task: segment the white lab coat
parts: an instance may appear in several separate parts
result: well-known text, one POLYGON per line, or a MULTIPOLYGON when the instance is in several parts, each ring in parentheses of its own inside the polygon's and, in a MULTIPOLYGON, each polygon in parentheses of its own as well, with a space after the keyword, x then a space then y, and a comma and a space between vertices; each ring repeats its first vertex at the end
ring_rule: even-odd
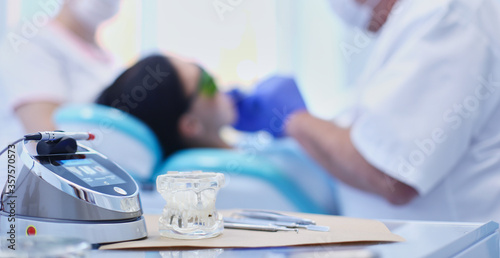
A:
MULTIPOLYGON (((36 35, 27 39, 27 44, 16 45, 5 39, 0 49, 0 148, 25 134, 23 127, 14 113, 15 108, 29 102, 46 101, 58 103, 78 103, 93 102, 100 92, 115 79, 119 71, 119 67, 113 57, 107 53, 82 41, 56 23, 50 23, 46 27, 42 28, 36 35)), ((23 38, 22 30, 12 32, 23 38)), ((1 162, 0 166, 6 165, 7 163, 1 162)), ((4 155, 0 161, 6 160, 4 155)), ((4 175, 0 175, 1 180, 4 175)))
MULTIPOLYGON (((477 221, 500 220, 500 32, 500 2, 496 0, 401 0, 378 36, 374 51, 364 72, 356 84, 361 89, 355 109, 355 119, 352 125, 351 138, 355 146, 365 159, 385 173, 413 187, 419 192, 419 196, 410 203, 403 206, 393 206, 381 197, 366 193, 343 184, 339 188, 343 213, 348 216, 393 219, 413 219, 459 221, 477 221)), ((387 179, 387 187, 391 188, 391 181, 387 179)))

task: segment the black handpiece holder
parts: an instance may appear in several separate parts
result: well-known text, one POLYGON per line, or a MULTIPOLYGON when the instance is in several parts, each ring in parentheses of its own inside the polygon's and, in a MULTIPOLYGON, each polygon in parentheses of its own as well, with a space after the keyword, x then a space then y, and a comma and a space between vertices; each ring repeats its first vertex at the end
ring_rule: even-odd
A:
POLYGON ((76 140, 72 138, 66 137, 64 137, 59 139, 51 141, 40 141, 38 142, 36 147, 38 155, 63 154, 71 154, 76 153, 77 149, 78 149, 76 140))

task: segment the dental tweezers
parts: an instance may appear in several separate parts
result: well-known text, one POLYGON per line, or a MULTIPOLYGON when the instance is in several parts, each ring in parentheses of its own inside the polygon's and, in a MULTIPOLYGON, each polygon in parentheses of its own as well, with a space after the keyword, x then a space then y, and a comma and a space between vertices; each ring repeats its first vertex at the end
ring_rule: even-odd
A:
POLYGON ((316 225, 315 221, 308 219, 293 216, 282 214, 277 212, 261 210, 245 210, 238 212, 234 213, 235 215, 248 218, 267 220, 284 222, 288 222, 300 224, 305 225, 316 225))
POLYGON ((308 230, 316 231, 329 232, 330 227, 326 226, 318 226, 313 220, 292 216, 287 215, 276 212, 271 211, 255 210, 243 210, 243 211, 232 214, 246 219, 241 220, 246 223, 257 224, 271 223, 277 226, 282 226, 290 228, 304 228, 308 230))
POLYGON ((262 225, 266 225, 270 224, 272 225, 290 228, 295 228, 299 229, 301 228, 313 231, 329 232, 330 228, 329 226, 309 225, 299 224, 292 222, 275 221, 258 219, 248 218, 225 218, 224 217, 225 221, 236 223, 255 224, 262 225))
POLYGON ((225 220, 224 221, 224 228, 235 229, 253 230, 262 231, 272 232, 283 231, 294 231, 298 233, 298 229, 293 229, 285 227, 268 224, 269 225, 259 224, 253 224, 241 223, 229 222, 225 220))

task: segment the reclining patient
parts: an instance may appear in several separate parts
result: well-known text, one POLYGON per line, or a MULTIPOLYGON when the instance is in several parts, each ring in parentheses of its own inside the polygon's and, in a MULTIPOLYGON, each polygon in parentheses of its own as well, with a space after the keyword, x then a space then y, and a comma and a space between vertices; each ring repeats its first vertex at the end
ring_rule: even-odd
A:
POLYGON ((195 64, 182 61, 178 59, 161 55, 154 55, 145 58, 134 65, 120 75, 98 98, 97 103, 117 108, 133 115, 151 128, 159 140, 165 158, 177 151, 182 149, 200 147, 223 148, 231 148, 220 136, 220 130, 225 126, 232 125, 237 129, 248 131, 256 131, 266 127, 274 136, 283 136, 282 128, 284 121, 280 120, 281 112, 291 112, 300 108, 306 108, 295 84, 292 79, 275 77, 268 80, 251 96, 246 96, 236 89, 229 94, 220 93, 211 76, 202 68, 195 64))
POLYGON ((219 136, 219 131, 223 126, 232 124, 236 118, 235 109, 232 102, 228 96, 219 92, 210 76, 200 67, 194 64, 185 62, 178 59, 158 55, 145 58, 131 67, 119 76, 112 85, 107 88, 98 99, 97 103, 114 107, 131 114, 140 119, 151 128, 159 140, 165 157, 167 157, 178 150, 193 147, 203 147, 230 148, 219 136))

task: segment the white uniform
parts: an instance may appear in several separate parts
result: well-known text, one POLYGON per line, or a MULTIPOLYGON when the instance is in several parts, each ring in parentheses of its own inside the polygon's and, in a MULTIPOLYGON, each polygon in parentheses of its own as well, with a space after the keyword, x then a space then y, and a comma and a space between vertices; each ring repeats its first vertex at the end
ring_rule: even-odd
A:
MULTIPOLYGON (((387 174, 413 187, 419 192, 419 196, 410 203, 403 206, 393 206, 383 198, 354 189, 344 184, 339 187, 344 215, 357 217, 459 221, 500 221, 500 32, 500 2, 496 0, 402 0, 378 36, 374 51, 365 70, 357 85, 363 89, 356 107, 356 117, 352 125, 351 138, 358 151, 373 165, 387 174)), ((387 179, 388 187, 391 187, 391 181, 387 179)))
POLYGON ((15 108, 29 102, 46 101, 58 103, 72 103, 93 102, 99 93, 116 78, 119 70, 113 58, 103 51, 84 42, 54 22, 44 28, 26 44, 20 45, 17 52, 7 39, 3 42, 0 52, 0 148, 25 134, 23 127, 14 113, 15 108))

